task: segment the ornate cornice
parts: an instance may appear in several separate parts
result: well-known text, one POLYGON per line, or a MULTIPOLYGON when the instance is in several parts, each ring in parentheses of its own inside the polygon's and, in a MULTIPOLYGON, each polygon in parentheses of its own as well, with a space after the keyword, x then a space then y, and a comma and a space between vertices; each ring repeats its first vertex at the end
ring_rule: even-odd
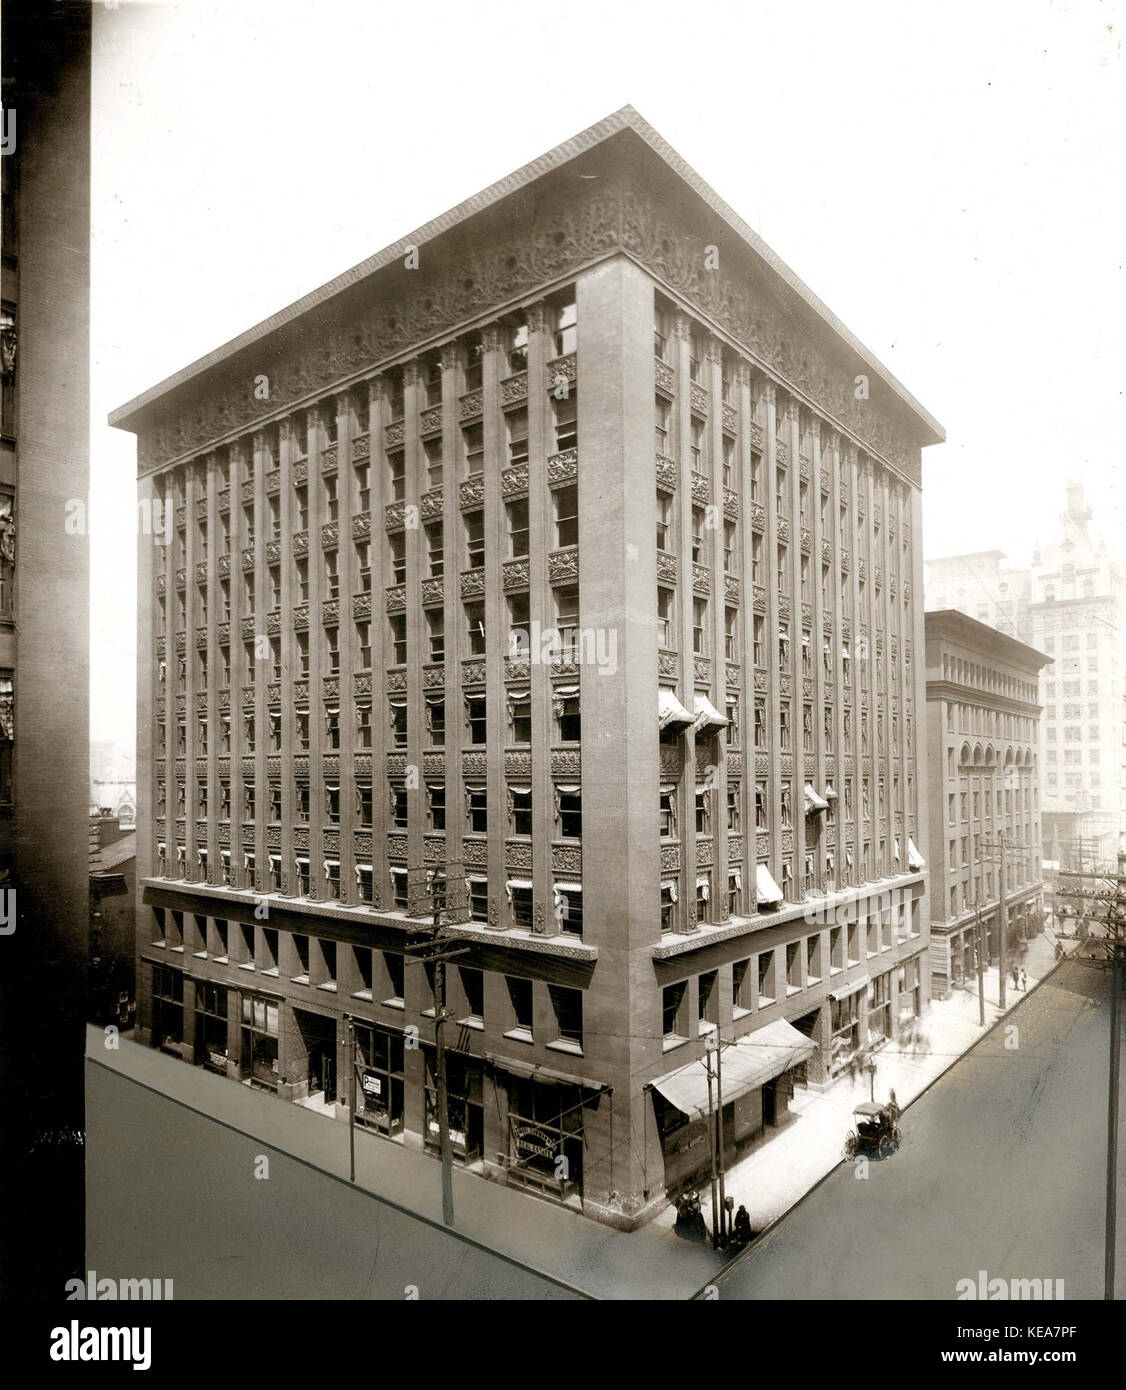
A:
MULTIPOLYGON (((253 372, 230 359, 183 384, 149 405, 138 419, 142 472, 206 448, 308 403, 311 396, 348 389, 357 373, 379 371, 395 358, 441 335, 459 331, 488 312, 616 253, 627 253, 782 381, 784 392, 799 391, 819 412, 850 431, 918 484, 918 448, 910 439, 920 431, 904 404, 881 389, 882 399, 854 399, 855 358, 806 302, 783 296, 767 265, 758 263, 749 248, 737 248, 721 269, 706 269, 696 251, 708 215, 705 207, 672 212, 656 190, 631 172, 616 172, 577 196, 574 188, 545 188, 534 231, 512 218, 498 225, 522 228, 506 237, 464 235, 458 256, 431 255, 406 279, 397 263, 380 268, 365 308, 342 309, 333 300, 315 305, 293 326, 281 326, 259 343, 257 369, 270 377, 269 401, 255 398, 253 372)), ((676 332, 690 327, 686 314, 677 314, 676 332)))

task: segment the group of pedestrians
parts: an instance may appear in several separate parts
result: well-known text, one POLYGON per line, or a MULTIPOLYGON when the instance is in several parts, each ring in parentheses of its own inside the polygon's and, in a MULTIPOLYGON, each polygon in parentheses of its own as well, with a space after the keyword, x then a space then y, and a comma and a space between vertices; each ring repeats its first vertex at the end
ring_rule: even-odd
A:
MULTIPOLYGON (((674 1230, 681 1238, 701 1243, 710 1239, 703 1214, 700 1193, 696 1190, 689 1190, 675 1199, 675 1206, 677 1214, 674 1230)), ((741 1203, 735 1215, 729 1244, 732 1249, 742 1249, 754 1236, 748 1211, 741 1203)))
POLYGON ((1027 990, 1027 976, 1023 967, 1015 965, 1011 967, 1010 974, 1012 982, 1014 988, 1023 991, 1027 990))

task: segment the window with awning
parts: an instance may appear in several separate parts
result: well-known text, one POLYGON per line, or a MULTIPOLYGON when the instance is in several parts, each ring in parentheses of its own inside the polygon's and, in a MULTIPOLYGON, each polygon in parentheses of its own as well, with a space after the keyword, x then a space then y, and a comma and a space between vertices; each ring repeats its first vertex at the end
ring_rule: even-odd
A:
POLYGON ((710 701, 707 695, 696 691, 694 699, 695 716, 693 722, 697 732, 725 728, 728 723, 727 718, 719 713, 710 701))
MULTIPOLYGON (((725 1105, 772 1080, 790 1068, 804 1061, 816 1051, 818 1045, 785 1020, 780 1019, 757 1030, 724 1047, 722 1059, 723 1097, 725 1105)), ((650 1083, 666 1100, 690 1119, 704 1119, 713 1106, 709 1096, 708 1062, 700 1058, 650 1083)), ((714 1094, 714 1063, 711 1089, 714 1094)))
POLYGON ((869 974, 864 974, 853 982, 830 992, 830 998, 837 1002, 867 988, 871 978, 869 974))
POLYGON ((910 838, 908 840, 908 863, 911 870, 922 870, 925 866, 925 861, 910 838))
POLYGON ((804 787, 804 807, 806 816, 822 813, 828 810, 828 801, 815 791, 811 784, 806 783, 804 787))
POLYGON ((757 906, 762 907, 777 907, 781 905, 784 899, 784 895, 765 864, 758 864, 756 870, 756 890, 757 906))
POLYGON ((658 705, 658 714, 659 730, 671 729, 675 731, 683 730, 694 723, 694 717, 680 702, 673 691, 662 686, 659 690, 658 705))

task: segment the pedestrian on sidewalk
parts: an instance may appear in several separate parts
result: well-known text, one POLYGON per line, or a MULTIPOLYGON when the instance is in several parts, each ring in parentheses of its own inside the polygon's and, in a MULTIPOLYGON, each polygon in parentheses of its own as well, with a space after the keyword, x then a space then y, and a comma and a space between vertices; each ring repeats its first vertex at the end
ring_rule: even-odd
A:
POLYGON ((1022 967, 1020 970, 1020 987, 1022 991, 1027 991, 1027 977, 1025 969, 1022 967))

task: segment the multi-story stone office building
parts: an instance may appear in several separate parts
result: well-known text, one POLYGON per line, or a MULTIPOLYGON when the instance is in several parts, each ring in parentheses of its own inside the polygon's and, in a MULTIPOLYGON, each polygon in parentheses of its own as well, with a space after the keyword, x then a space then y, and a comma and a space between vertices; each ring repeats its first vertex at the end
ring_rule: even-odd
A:
POLYGON ((925 800, 916 727, 923 708, 919 453, 942 429, 647 125, 628 107, 115 412, 113 422, 138 434, 141 497, 173 508, 169 544, 141 540, 138 984, 141 1036, 188 1059, 346 1117, 353 1095, 348 1037, 356 1035, 358 1117, 395 1140, 435 1146, 431 981, 405 948, 437 908, 466 951, 450 964, 451 1116, 458 1157, 614 1222, 639 1221, 700 1168, 705 1042, 719 1030, 732 1145, 754 1142, 783 1119, 795 1065, 811 1084, 928 1002, 926 883, 917 849, 925 800))
POLYGON ((931 928, 930 946, 933 993, 941 998, 976 974, 975 951, 979 920, 984 964, 995 960, 1000 944, 1002 890, 1011 937, 1022 936, 1043 894, 1039 761, 1039 672, 1052 658, 955 610, 926 611, 926 728, 931 928))

